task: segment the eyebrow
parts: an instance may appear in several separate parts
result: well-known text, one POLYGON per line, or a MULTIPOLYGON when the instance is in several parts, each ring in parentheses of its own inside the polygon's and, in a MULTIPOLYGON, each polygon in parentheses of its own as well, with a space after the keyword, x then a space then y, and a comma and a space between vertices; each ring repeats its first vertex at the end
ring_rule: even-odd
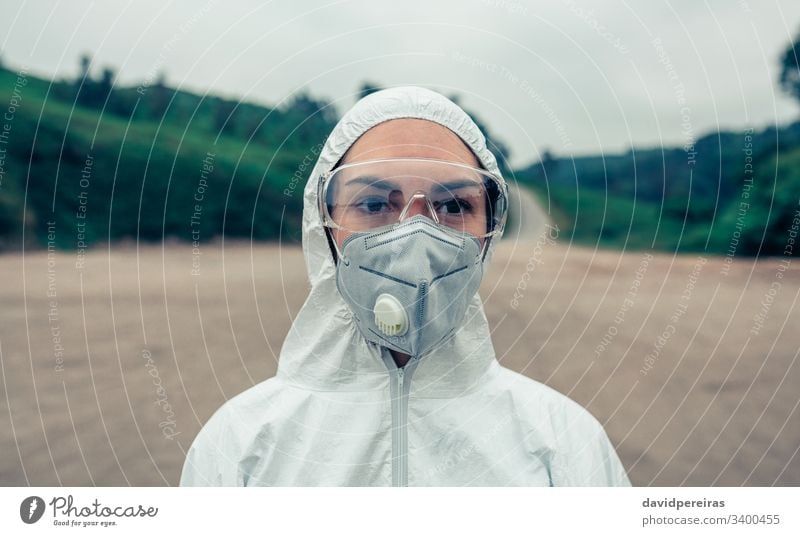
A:
POLYGON ((446 186, 438 183, 430 190, 443 191, 450 191, 468 187, 483 186, 482 184, 474 180, 466 179, 459 179, 448 183, 446 186))
MULTIPOLYGON (((372 186, 382 190, 390 190, 402 189, 398 184, 379 177, 371 176, 358 176, 346 182, 344 186, 348 186, 352 184, 362 184, 372 186)), ((472 187, 482 185, 478 182, 470 179, 458 179, 448 183, 446 186, 437 182, 431 189, 431 191, 450 191, 468 187, 472 187)))
POLYGON ((375 187, 384 190, 392 190, 399 189, 397 185, 380 177, 370 176, 359 176, 347 181, 343 186, 348 186, 352 184, 362 184, 375 187))

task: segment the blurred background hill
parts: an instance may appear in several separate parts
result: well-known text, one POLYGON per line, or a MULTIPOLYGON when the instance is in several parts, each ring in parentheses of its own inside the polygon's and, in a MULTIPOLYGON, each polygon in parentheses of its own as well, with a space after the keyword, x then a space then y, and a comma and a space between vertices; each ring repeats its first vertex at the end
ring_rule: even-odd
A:
MULTIPOLYGON (((169 88, 164 75, 137 86, 116 85, 114 69, 94 66, 90 55, 79 57, 79 75, 73 79, 50 80, 4 66, 0 70, 0 102, 16 104, 0 186, 0 249, 19 249, 24 235, 28 247, 44 246, 52 228, 74 229, 81 206, 91 206, 80 219, 81 231, 53 233, 56 247, 73 248, 111 239, 206 241, 223 236, 249 239, 298 241, 302 206, 302 188, 324 140, 339 118, 331 103, 300 92, 275 107, 169 88), (193 223, 197 194, 202 198, 202 215, 193 223)), ((611 248, 653 249, 671 252, 703 251, 724 254, 733 248, 737 255, 780 255, 800 197, 800 121, 781 126, 706 133, 690 146, 630 148, 626 153, 557 157, 545 150, 539 162, 512 170, 509 149, 485 124, 481 124, 508 180, 533 190, 550 218, 560 226, 563 240, 611 248)), ((800 100, 797 38, 782 54, 776 86, 800 100)), ((381 88, 377 83, 364 81, 357 97, 381 88)))

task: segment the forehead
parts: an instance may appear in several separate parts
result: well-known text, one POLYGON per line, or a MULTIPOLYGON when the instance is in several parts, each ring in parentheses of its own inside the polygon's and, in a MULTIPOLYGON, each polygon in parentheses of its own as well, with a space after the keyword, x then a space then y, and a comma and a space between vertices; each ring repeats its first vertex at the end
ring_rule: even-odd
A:
POLYGON ((413 118, 400 118, 383 122, 367 130, 347 151, 341 163, 350 163, 374 159, 415 157, 420 158, 430 158, 461 163, 476 167, 482 167, 475 155, 459 136, 449 129, 435 122, 413 118))

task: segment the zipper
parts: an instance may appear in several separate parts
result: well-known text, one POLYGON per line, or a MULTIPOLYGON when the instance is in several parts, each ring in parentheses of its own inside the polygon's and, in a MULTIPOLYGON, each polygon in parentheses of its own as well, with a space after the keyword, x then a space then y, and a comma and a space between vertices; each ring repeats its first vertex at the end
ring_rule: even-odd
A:
POLYGON ((395 424, 397 441, 397 447, 394 452, 397 462, 397 470, 393 472, 394 486, 407 486, 407 437, 406 433, 407 419, 404 403, 405 402, 404 383, 405 373, 404 368, 398 368, 397 371, 397 411, 397 419, 393 419, 395 424))
POLYGON ((387 349, 384 355, 384 360, 387 367, 394 376, 391 386, 392 432, 392 486, 408 487, 408 436, 407 432, 408 418, 408 384, 419 360, 412 357, 403 369, 397 366, 387 349))

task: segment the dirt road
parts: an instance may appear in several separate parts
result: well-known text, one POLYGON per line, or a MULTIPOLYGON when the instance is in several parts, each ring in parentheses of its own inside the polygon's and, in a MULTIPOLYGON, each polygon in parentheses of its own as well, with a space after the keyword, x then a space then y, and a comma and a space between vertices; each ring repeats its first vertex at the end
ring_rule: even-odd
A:
MULTIPOLYGON (((778 259, 738 260, 728 266, 721 257, 679 257, 600 251, 553 243, 550 236, 500 243, 482 291, 499 361, 509 367, 556 388, 584 405, 603 422, 635 485, 800 485, 798 402, 800 335, 800 271, 796 265, 781 272, 778 259)), ((73 253, 0 255, 0 371, 2 375, 0 403, 0 484, 71 485, 176 485, 186 450, 201 425, 225 400, 274 374, 281 343, 307 291, 303 256, 298 246, 229 244, 204 244, 199 255, 186 245, 126 247, 91 252, 79 270, 73 253)))

